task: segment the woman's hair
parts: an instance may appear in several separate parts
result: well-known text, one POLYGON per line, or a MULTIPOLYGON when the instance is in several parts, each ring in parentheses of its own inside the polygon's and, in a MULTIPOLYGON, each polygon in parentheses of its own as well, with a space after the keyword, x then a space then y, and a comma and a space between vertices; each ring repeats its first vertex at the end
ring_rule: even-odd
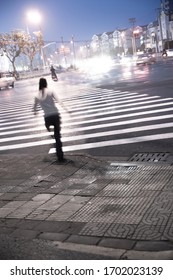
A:
POLYGON ((39 90, 41 90, 45 88, 47 88, 47 80, 44 78, 40 78, 39 83, 39 90))

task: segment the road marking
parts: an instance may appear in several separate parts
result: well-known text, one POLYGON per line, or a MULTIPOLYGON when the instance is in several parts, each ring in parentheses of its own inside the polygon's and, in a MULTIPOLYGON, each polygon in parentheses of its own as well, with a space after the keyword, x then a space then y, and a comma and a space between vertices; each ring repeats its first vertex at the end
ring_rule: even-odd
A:
POLYGON ((75 145, 68 146, 63 148, 64 152, 69 151, 81 150, 97 148, 109 146, 115 146, 119 145, 132 144, 142 142, 153 141, 153 140, 157 141, 160 140, 173 138, 173 133, 167 133, 163 134, 159 134, 142 136, 129 138, 105 141, 91 143, 75 145))
MULTIPOLYGON (((83 144, 76 145, 66 146, 63 147, 64 152, 82 150, 97 148, 109 146, 113 146, 129 144, 134 144, 134 143, 151 141, 155 140, 156 141, 160 140, 173 138, 173 133, 167 133, 163 134, 159 134, 142 136, 129 138, 113 140, 96 142, 83 144)), ((0 151, 10 150, 15 149, 31 147, 32 147, 51 144, 55 143, 53 139, 49 139, 47 140, 43 140, 32 142, 17 144, 9 145, 0 147, 0 151)), ((53 148, 51 149, 50 149, 49 153, 54 153, 55 149, 53 148)))
MULTIPOLYGON (((173 138, 173 133, 161 133, 155 134, 158 129, 171 129, 173 125, 171 121, 173 117, 173 98, 161 98, 158 96, 150 96, 142 94, 117 91, 97 90, 93 89, 94 93, 90 94, 91 89, 87 89, 85 95, 76 95, 71 98, 67 98, 63 100, 65 105, 72 113, 70 116, 60 109, 62 120, 62 134, 63 150, 68 151, 83 150, 109 146, 113 146, 131 144, 139 142, 156 141, 160 139, 173 138), (129 133, 139 133, 144 135, 133 137, 129 133), (146 135, 146 131, 150 131, 151 135, 146 135), (117 136, 122 138, 109 140, 117 136), (129 127, 134 124, 139 124, 135 127, 129 127), (88 140, 93 142, 91 143, 84 143, 88 140), (161 123, 151 123, 155 121, 161 123), (128 137, 124 138, 125 133, 128 137), (167 122, 161 122, 167 119, 167 122), (103 141, 104 136, 106 140, 103 141)), ((31 105, 28 98, 28 104, 23 105, 21 100, 21 104, 15 107, 10 103, 9 109, 6 104, 6 110, 0 112, 0 143, 5 145, 0 147, 0 151, 47 145, 54 143, 54 139, 50 138, 53 134, 46 131, 44 124, 43 114, 41 110, 36 118, 33 114, 31 105), (17 143, 17 141, 26 141, 26 143, 17 143), (33 140, 29 142, 30 138, 33 140), (38 141, 34 141, 38 138, 38 141)), ((55 152, 55 149, 51 149, 50 153, 55 152)), ((3 110, 3 103, 0 106, 3 110)))
MULTIPOLYGON (((173 122, 171 123, 167 123, 151 125, 138 127, 132 128, 121 129, 117 130, 103 131, 101 132, 91 133, 83 135, 76 135, 64 137, 62 137, 62 142, 64 142, 80 140, 92 138, 102 137, 115 135, 119 135, 129 133, 144 131, 159 129, 168 128, 173 127, 173 122)), ((26 140, 30 139, 39 138, 45 137, 53 135, 53 132, 43 132, 39 134, 26 135, 22 136, 15 136, 6 138, 2 138, 0 139, 0 143, 7 142, 9 142, 21 140, 26 140)), ((74 132, 74 130, 71 130, 71 132, 74 132)), ((104 128, 104 126, 101 127, 104 128)))
MULTIPOLYGON (((81 116, 86 118, 86 113, 88 118, 91 117, 103 115, 113 113, 120 113, 128 111, 133 111, 137 110, 150 108, 157 107, 165 106, 169 105, 173 105, 173 102, 167 102, 165 103, 163 102, 173 98, 167 98, 165 99, 160 99, 156 100, 146 101, 145 100, 145 104, 150 103, 148 104, 152 103, 159 102, 159 104, 146 105, 146 106, 133 107, 144 103, 144 102, 140 102, 127 104, 120 106, 122 105, 116 106, 104 106, 104 108, 91 109, 83 112, 72 112, 70 119, 77 116, 77 117, 81 118, 81 116), (132 108, 119 109, 117 109, 122 107, 130 107, 132 108), (96 111, 98 113, 92 113, 96 111), (93 114, 88 114, 91 113, 93 114)), ((18 120, 16 121, 6 122, 2 123, 1 121, 1 126, 7 126, 11 124, 21 123, 24 121, 22 120, 18 120)), ((30 121, 32 121, 32 117, 34 120, 34 118, 33 114, 29 120, 30 121)), ((66 115, 67 117, 67 114, 66 115)))

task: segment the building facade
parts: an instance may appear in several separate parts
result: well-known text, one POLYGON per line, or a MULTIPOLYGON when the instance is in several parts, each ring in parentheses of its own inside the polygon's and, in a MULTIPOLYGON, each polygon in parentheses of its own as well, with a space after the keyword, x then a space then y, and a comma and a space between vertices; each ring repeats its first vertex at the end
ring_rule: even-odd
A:
POLYGON ((133 26, 133 28, 120 29, 116 29, 110 32, 103 32, 103 34, 93 35, 91 42, 91 52, 93 55, 101 53, 109 54, 115 56, 125 54, 134 54, 140 51, 147 51, 149 50, 156 53, 160 53, 165 49, 173 48, 173 0, 162 0, 160 8, 158 9, 157 20, 154 21, 143 26, 133 26))

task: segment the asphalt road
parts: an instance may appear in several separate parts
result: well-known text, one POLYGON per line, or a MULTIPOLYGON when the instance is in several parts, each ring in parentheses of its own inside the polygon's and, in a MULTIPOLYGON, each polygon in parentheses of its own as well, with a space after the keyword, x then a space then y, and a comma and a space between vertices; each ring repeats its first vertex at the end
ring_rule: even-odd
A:
POLYGON ((107 260, 116 259, 107 254, 107 256, 100 251, 100 254, 94 252, 94 250, 89 249, 93 253, 81 252, 80 249, 80 245, 78 250, 71 250, 73 249, 68 250, 68 245, 66 250, 59 249, 53 242, 42 240, 30 240, 22 238, 15 238, 5 235, 0 234, 0 260, 107 260))
MULTIPOLYGON (((49 86, 55 90, 68 108, 72 108, 72 120, 66 115, 61 114, 64 119, 65 125, 68 129, 63 132, 64 146, 65 153, 86 153, 90 155, 104 157, 124 158, 128 159, 136 153, 148 153, 152 152, 165 153, 163 152, 171 153, 173 149, 172 137, 173 139, 172 117, 173 59, 146 66, 127 66, 129 65, 116 66, 107 73, 90 77, 88 73, 86 81, 83 74, 77 73, 64 73, 59 76, 59 83, 55 83, 48 77, 49 86), (107 94, 110 94, 110 90, 125 92, 124 97, 128 99, 128 94, 136 94, 137 97, 142 98, 139 104, 134 102, 127 104, 128 107, 122 113, 120 110, 113 112, 114 96, 109 102, 107 94), (100 117, 96 117, 99 111, 114 119, 101 121, 100 117), (93 127, 88 124, 82 124, 77 120, 86 118, 91 122, 95 122, 93 127), (100 94, 102 94, 102 98, 105 103, 105 113, 100 105, 100 94), (94 89, 84 90, 86 82, 91 85, 94 89), (154 98, 159 105, 149 101, 145 102, 145 98, 149 99, 154 98), (88 100, 90 102, 86 108, 79 110, 88 100), (131 111, 130 107, 134 106, 134 115, 128 115, 131 111), (94 107, 95 97, 97 98, 98 109, 94 107), (123 120, 123 126, 116 123, 123 120), (145 111, 145 119, 140 120, 145 111), (92 135, 98 132, 102 136, 92 135), (78 123, 73 125, 73 120, 78 123), (105 128, 109 124, 110 128, 105 128), (104 145, 104 141, 109 141, 104 145), (87 129, 83 130, 86 125, 87 129), (144 105, 144 109, 140 106, 144 105), (83 84, 79 83, 81 80, 83 84), (74 136, 76 137, 73 141, 74 136)), ((21 121, 26 130, 32 120, 32 127, 37 123, 38 119, 34 119, 33 116, 28 117, 26 109, 31 111, 34 96, 38 88, 38 78, 34 78, 29 80, 17 81, 14 89, 4 90, 0 91, 1 107, 1 134, 4 130, 9 130, 8 137, 18 136, 14 123, 20 119, 17 115, 19 108, 23 113, 21 121), (7 117, 6 113, 10 112, 7 117)), ((16 149, 15 148, 16 141, 11 142, 7 138, 7 142, 0 142, 0 153, 43 153, 47 154, 52 146, 51 144, 32 146, 16 149), (14 144, 14 148, 7 149, 10 144, 14 144), (4 145, 7 148, 3 149, 4 145)), ((40 119, 42 130, 39 132, 45 132, 44 127, 44 120, 40 119)), ((28 135, 28 132, 22 132, 22 136, 28 135)), ((31 134, 36 138, 36 131, 31 134)), ((47 138, 40 136, 43 141, 47 138)), ((21 138, 19 143, 22 144, 21 138)), ((3 134, 2 138, 6 138, 3 134)))

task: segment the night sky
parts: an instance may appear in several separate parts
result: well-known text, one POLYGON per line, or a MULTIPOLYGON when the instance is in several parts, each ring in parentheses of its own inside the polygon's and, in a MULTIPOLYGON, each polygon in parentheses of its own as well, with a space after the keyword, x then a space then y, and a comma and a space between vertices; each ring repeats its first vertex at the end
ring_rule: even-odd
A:
POLYGON ((70 40, 73 34, 76 40, 90 40, 93 35, 109 31, 113 31, 117 28, 123 28, 130 27, 129 18, 136 18, 136 25, 142 25, 147 24, 157 19, 157 14, 156 9, 160 7, 160 0, 34 0, 2 0, 0 6, 0 33, 7 32, 16 29, 26 29, 27 24, 30 30, 39 30, 38 26, 34 26, 33 24, 27 22, 26 17, 26 12, 32 9, 37 9, 42 16, 41 28, 44 35, 44 39, 48 41, 59 41, 63 35, 64 40, 70 40))

